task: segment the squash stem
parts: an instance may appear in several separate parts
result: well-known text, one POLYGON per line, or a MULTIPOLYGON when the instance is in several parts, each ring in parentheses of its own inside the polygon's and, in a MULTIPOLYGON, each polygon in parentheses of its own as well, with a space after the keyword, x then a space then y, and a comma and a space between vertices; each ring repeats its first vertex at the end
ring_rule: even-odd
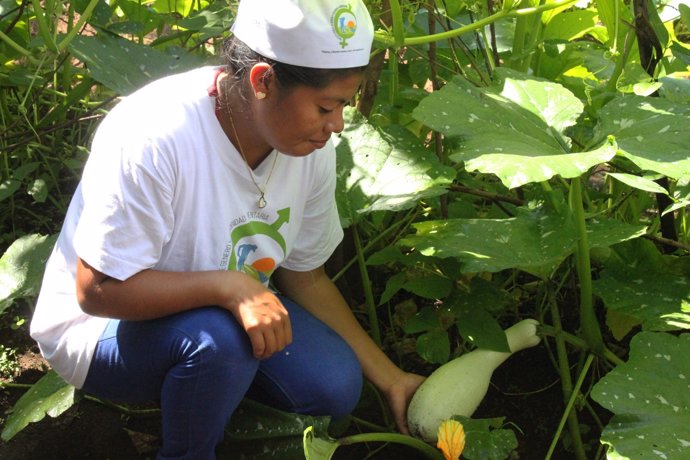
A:
MULTIPOLYGON (((565 410, 558 427, 556 435, 553 439, 549 449, 545 458, 545 460, 550 460, 552 456, 561 433, 565 425, 566 421, 570 422, 571 416, 575 414, 573 411, 574 406, 585 378, 593 361, 594 355, 590 353, 587 357, 586 361, 570 396, 565 410)), ((575 442, 573 446, 577 449, 578 458, 586 459, 586 457, 582 443, 575 442)))
POLYGON ((580 178, 576 178, 571 181, 570 192, 570 206, 573 214, 578 235, 577 247, 575 253, 575 260, 578 279, 580 286, 580 326, 582 334, 591 349, 597 354, 601 354, 605 348, 599 324, 594 309, 593 303, 591 269, 588 238, 582 196, 582 188, 580 178))
MULTIPOLYGON (((560 315, 554 294, 551 288, 547 286, 547 295, 551 311, 551 315, 557 332, 555 336, 557 357, 559 372, 564 400, 567 401, 571 399, 573 394, 573 386, 570 371, 570 367, 561 323, 560 319, 560 315)), ((571 440, 576 452, 576 459, 581 460, 586 459, 582 442, 576 413, 568 410, 563 415, 563 421, 567 418, 570 431, 571 440)), ((562 427, 559 427, 552 440, 554 446, 561 437, 562 427)), ((586 344, 585 340, 581 341, 586 344)))
POLYGON ((353 225, 352 228, 360 275, 362 280, 362 287, 364 292, 369 322, 369 327, 372 338, 377 345, 381 345, 381 338, 377 311, 372 290, 372 287, 367 268, 362 244, 357 225, 353 225))
POLYGON ((342 438, 337 441, 340 446, 345 445, 349 445, 357 443, 378 442, 392 442, 405 445, 416 449, 422 453, 426 458, 434 460, 444 460, 443 453, 425 442, 419 439, 407 435, 396 433, 361 433, 342 438))

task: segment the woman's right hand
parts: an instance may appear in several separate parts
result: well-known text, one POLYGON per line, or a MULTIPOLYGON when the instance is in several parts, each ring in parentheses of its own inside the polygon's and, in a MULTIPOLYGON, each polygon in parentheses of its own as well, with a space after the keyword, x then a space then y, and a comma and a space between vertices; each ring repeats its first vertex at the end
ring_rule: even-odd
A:
POLYGON ((239 272, 229 272, 233 278, 243 274, 245 278, 239 287, 235 282, 232 294, 232 299, 227 307, 232 313, 247 333, 253 349, 254 356, 258 359, 264 359, 281 350, 292 341, 292 333, 289 315, 287 311, 276 295, 269 290, 262 284, 249 276, 239 272))
POLYGON ((144 320, 158 318, 194 308, 210 305, 219 305, 231 312, 248 334, 255 356, 260 359, 265 358, 282 349, 292 341, 292 331, 287 311, 278 298, 261 283, 243 272, 228 270, 219 270, 195 272, 172 272, 149 269, 141 271, 123 281, 111 278, 79 258, 76 269, 76 289, 78 302, 84 312, 94 316, 133 320, 144 320))

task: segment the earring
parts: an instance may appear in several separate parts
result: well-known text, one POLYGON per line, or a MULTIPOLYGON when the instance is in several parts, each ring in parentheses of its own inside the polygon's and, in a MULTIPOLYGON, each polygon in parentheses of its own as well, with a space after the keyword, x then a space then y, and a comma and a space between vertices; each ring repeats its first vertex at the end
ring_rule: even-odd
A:
POLYGON ((260 100, 264 99, 266 97, 266 93, 259 91, 258 90, 255 94, 255 97, 260 100))

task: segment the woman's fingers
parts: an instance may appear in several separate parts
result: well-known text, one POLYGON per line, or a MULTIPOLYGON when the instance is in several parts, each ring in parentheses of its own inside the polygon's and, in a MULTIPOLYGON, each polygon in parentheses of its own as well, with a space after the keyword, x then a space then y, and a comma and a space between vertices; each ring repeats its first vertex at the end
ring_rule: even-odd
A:
POLYGON ((281 350, 291 342, 292 338, 291 327, 287 311, 277 298, 271 294, 273 299, 264 299, 245 301, 238 310, 239 319, 248 334, 253 350, 253 355, 259 359, 266 358, 281 350))

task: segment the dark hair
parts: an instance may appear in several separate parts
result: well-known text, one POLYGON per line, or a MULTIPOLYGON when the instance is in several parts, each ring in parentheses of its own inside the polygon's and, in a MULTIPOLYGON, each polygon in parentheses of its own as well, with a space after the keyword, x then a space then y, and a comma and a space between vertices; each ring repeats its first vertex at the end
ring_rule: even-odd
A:
POLYGON ((224 42, 221 57, 230 72, 233 84, 239 84, 241 88, 248 72, 256 63, 263 62, 271 65, 273 75, 281 88, 288 89, 301 85, 316 88, 323 88, 335 80, 356 73, 362 73, 367 66, 360 67, 336 69, 319 69, 287 64, 267 58, 255 52, 239 39, 232 36, 224 42))

